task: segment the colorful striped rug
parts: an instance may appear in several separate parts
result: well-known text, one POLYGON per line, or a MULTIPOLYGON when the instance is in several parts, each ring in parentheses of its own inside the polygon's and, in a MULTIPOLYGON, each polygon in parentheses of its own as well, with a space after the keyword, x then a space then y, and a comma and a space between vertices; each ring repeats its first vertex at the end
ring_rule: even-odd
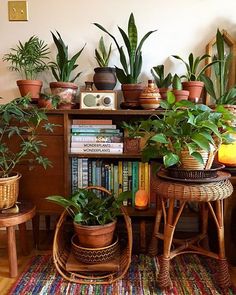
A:
POLYGON ((181 294, 188 295, 218 295, 223 294, 231 295, 236 294, 236 288, 233 287, 224 293, 218 288, 216 276, 217 268, 217 264, 215 260, 197 255, 181 255, 171 260, 171 276, 173 283, 173 289, 166 291, 161 291, 156 285, 155 281, 156 269, 158 269, 157 260, 144 255, 133 256, 131 265, 127 274, 123 279, 111 285, 83 285, 67 282, 58 274, 54 266, 51 255, 42 255, 34 257, 31 262, 13 287, 9 294, 22 295, 28 294, 41 295, 58 295, 62 294, 91 295, 152 295, 156 294, 171 295, 181 294))

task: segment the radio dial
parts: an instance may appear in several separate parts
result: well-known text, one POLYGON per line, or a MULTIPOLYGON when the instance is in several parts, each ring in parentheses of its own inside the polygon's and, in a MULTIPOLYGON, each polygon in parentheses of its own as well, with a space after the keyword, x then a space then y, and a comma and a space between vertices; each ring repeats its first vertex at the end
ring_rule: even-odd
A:
POLYGON ((107 97, 104 97, 103 101, 103 105, 110 105, 111 103, 111 98, 109 96, 105 96, 107 97))

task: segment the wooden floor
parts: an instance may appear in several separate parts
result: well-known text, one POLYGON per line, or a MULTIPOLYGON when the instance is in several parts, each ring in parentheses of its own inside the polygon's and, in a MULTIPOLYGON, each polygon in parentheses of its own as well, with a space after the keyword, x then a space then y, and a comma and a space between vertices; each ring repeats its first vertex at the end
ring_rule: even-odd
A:
MULTIPOLYGON (((0 294, 5 295, 9 294, 9 290, 17 279, 18 278, 13 279, 9 278, 9 272, 7 255, 6 240, 5 231, 0 230, 0 294)), ((52 236, 44 233, 40 233, 41 241, 41 245, 46 249, 40 250, 33 249, 33 242, 32 232, 28 232, 28 240, 31 244, 31 254, 28 256, 23 256, 20 252, 20 250, 18 250, 18 277, 24 269, 26 267, 32 256, 40 254, 47 254, 52 252, 51 247, 52 249, 52 236)), ((230 273, 232 282, 236 287, 236 266, 230 266, 230 273)), ((18 241, 18 234, 17 237, 17 250, 20 249, 18 241)))

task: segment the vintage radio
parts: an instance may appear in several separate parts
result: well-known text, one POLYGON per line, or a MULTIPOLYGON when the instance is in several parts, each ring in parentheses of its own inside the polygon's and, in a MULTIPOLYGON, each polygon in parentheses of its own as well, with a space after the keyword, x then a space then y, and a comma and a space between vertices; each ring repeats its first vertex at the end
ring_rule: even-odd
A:
POLYGON ((117 98, 116 93, 115 91, 101 90, 102 91, 97 90, 95 91, 82 91, 80 95, 80 109, 91 109, 110 110, 116 110, 117 108, 117 98))

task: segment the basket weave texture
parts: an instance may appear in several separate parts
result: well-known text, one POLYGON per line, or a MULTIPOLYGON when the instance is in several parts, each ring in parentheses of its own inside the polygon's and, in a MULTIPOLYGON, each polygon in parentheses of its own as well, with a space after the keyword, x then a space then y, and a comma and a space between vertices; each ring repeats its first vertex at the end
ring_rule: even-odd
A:
POLYGON ((186 183, 174 181, 166 181, 160 178, 157 187, 157 193, 159 197, 166 198, 172 198, 180 200, 194 201, 201 202, 201 201, 208 202, 224 199, 230 196, 233 192, 233 187, 231 183, 228 179, 222 181, 209 183, 200 183, 195 184, 186 182, 186 183))
MULTIPOLYGON (((132 244, 132 231, 131 220, 126 211, 125 207, 121 207, 122 215, 124 218, 127 234, 127 242, 125 246, 121 247, 119 260, 120 266, 118 271, 114 272, 99 272, 93 273, 70 271, 66 271, 66 264, 70 254, 72 250, 71 239, 74 234, 73 229, 72 221, 68 214, 66 210, 62 213, 56 227, 53 244, 53 259, 55 266, 57 270, 63 278, 71 282, 83 284, 110 284, 122 278, 126 273, 128 269, 131 262, 132 244)), ((109 193, 111 193, 104 188, 100 187, 88 187, 88 189, 97 189, 109 193)))
POLYGON ((9 178, 0 178, 0 210, 3 209, 12 208, 10 207, 14 206, 17 200, 19 192, 19 179, 21 178, 21 174, 17 173, 16 175, 8 177, 9 178))

